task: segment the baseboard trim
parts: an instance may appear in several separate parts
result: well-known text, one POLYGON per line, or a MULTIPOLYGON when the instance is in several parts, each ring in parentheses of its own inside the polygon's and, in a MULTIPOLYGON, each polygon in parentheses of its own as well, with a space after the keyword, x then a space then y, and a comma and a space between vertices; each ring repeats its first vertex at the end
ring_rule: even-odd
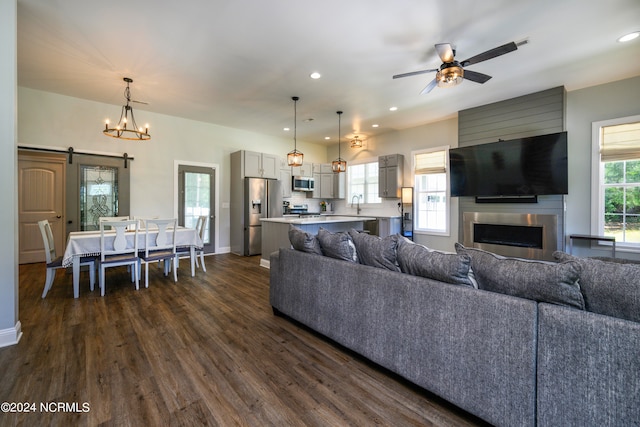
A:
POLYGON ((270 260, 268 260, 261 258, 260 261, 260 266, 265 268, 270 269, 270 260))
POLYGON ((0 330, 0 348, 9 346, 17 344, 20 340, 22 336, 21 326, 21 322, 19 320, 14 327, 2 330, 0 330))

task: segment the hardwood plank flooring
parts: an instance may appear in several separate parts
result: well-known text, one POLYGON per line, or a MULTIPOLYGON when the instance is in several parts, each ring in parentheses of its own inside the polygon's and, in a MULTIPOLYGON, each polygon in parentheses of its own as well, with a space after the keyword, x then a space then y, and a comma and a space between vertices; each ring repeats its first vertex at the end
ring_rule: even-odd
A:
POLYGON ((259 266, 259 258, 224 254, 206 257, 207 274, 199 270, 194 278, 189 276, 188 260, 181 260, 178 284, 163 275, 161 269, 150 268, 150 288, 136 291, 125 268, 108 269, 106 295, 101 298, 99 290, 89 291, 87 272, 82 273, 79 299, 73 299, 71 272, 59 271, 46 299, 40 299, 45 273, 44 264, 20 265, 20 307, 19 317, 24 335, 18 345, 0 349, 0 402, 29 402, 37 405, 35 413, 0 413, 0 426, 149 426, 153 425, 182 426, 208 425, 219 426, 356 426, 379 425, 408 426, 467 426, 484 425, 481 421, 293 321, 273 314, 268 301, 269 271, 259 266), (77 403, 79 411, 41 411, 40 402, 77 403), (82 412, 85 402, 90 410, 82 412))

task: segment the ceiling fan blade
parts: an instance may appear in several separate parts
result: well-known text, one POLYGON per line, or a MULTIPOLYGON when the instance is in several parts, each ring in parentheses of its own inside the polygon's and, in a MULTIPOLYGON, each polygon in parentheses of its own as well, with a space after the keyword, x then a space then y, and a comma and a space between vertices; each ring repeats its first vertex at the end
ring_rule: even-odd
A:
POLYGON ((435 47, 438 54, 441 59, 444 63, 448 63, 453 61, 454 59, 454 51, 450 43, 443 43, 441 44, 436 44, 435 47))
POLYGON ((517 46, 515 42, 511 42, 506 44, 489 50, 479 54, 460 62, 463 67, 474 64, 494 58, 516 50, 517 50, 517 46))
POLYGON ((419 93, 422 94, 426 94, 433 90, 436 86, 437 85, 437 81, 435 78, 419 93))
POLYGON ((464 72, 464 79, 472 81, 478 83, 482 84, 492 78, 491 76, 481 73, 465 69, 464 72))
POLYGON ((400 74, 394 75, 392 78, 394 79, 406 77, 416 75, 432 72, 437 71, 437 69, 427 69, 429 70, 424 70, 411 72, 400 74))

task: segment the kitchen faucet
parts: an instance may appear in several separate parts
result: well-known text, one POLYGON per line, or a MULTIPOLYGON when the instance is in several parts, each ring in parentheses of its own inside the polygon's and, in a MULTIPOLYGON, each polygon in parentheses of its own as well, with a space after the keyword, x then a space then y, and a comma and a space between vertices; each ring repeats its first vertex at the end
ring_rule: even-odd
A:
POLYGON ((352 197, 351 206, 352 208, 353 206, 353 200, 355 197, 357 204, 357 215, 359 215, 361 210, 359 203, 362 196, 363 195, 355 195, 352 197))

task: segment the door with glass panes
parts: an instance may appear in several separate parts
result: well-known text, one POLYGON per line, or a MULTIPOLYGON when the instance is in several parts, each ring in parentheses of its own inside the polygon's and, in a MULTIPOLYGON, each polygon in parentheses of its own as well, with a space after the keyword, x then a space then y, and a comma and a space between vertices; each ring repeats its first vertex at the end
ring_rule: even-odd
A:
POLYGON ((178 170, 178 217, 179 225, 187 227, 194 228, 199 216, 207 216, 207 220, 203 239, 205 253, 211 253, 215 252, 215 226, 214 222, 215 218, 214 214, 215 210, 215 168, 187 165, 179 165, 178 170))

